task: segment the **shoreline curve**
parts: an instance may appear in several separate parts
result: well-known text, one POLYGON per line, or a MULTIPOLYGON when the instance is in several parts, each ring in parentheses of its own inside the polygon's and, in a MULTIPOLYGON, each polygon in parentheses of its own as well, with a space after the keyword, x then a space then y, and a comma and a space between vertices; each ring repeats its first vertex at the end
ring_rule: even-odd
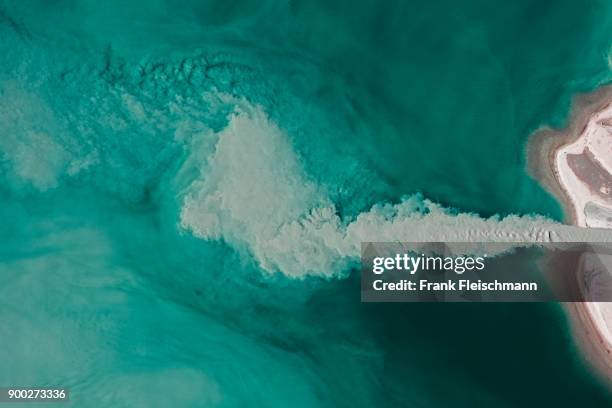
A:
MULTIPOLYGON (((588 216, 584 214, 584 197, 590 191, 597 195, 597 191, 589 190, 588 180, 583 179, 585 189, 578 191, 572 189, 572 183, 567 182, 574 169, 575 185, 580 184, 579 175, 582 168, 568 166, 568 150, 577 144, 582 143, 583 153, 588 150, 586 141, 594 134, 593 126, 600 123, 603 128, 608 126, 595 121, 599 114, 612 112, 612 85, 606 85, 590 93, 577 95, 573 100, 566 128, 561 129, 543 128, 533 133, 526 144, 526 151, 528 172, 550 193, 561 202, 565 223, 588 228, 588 216)), ((590 367, 594 369, 603 382, 612 388, 612 303, 577 302, 562 304, 568 316, 571 330, 583 359, 590 367)), ((612 125, 608 137, 600 148, 605 150, 607 139, 612 149, 612 125)), ((608 167, 607 174, 608 180, 612 180, 612 175, 608 167)), ((603 158, 607 159, 607 151, 602 150, 603 158)), ((603 227, 612 229, 612 223, 603 227)), ((604 199, 604 203, 610 203, 604 199)))

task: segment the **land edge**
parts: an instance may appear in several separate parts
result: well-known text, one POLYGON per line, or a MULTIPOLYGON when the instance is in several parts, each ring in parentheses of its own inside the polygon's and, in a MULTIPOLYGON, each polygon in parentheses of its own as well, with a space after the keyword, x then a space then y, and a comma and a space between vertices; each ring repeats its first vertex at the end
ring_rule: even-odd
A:
MULTIPOLYGON (((572 143, 581 136, 586 127, 591 116, 603 109, 612 102, 612 83, 603 86, 592 92, 575 95, 572 101, 566 128, 556 129, 548 127, 538 129, 531 135, 525 146, 528 172, 534 178, 551 194, 561 202, 565 223, 576 225, 576 209, 567 193, 558 181, 555 163, 555 155, 558 149, 565 145, 572 143)), ((593 368, 601 381, 612 389, 612 345, 604 338, 599 330, 587 303, 577 302, 564 302, 563 307, 569 319, 569 324, 575 342, 580 350, 581 358, 589 367, 593 368)))

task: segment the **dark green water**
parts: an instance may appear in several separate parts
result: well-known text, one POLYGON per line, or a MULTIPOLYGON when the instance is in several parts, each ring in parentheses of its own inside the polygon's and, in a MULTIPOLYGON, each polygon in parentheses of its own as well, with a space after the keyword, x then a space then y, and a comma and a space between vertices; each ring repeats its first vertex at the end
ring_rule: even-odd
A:
MULTIPOLYGON (((524 146, 529 134, 543 124, 563 125, 572 95, 609 82, 612 39, 612 5, 604 1, 464 1, 178 2, 157 0, 148 2, 40 1, 0 1, 0 239, 0 386, 62 386, 72 389, 72 406, 198 407, 203 406, 398 406, 419 407, 610 406, 611 396, 582 363, 558 305, 470 305, 360 304, 357 271, 337 276, 344 264, 317 271, 328 278, 302 276, 261 265, 261 259, 285 260, 284 244, 299 249, 308 232, 292 223, 321 204, 333 204, 340 224, 347 224, 377 203, 394 202, 415 193, 459 211, 481 215, 540 214, 560 220, 560 206, 525 173, 524 146), (277 227, 295 225, 292 234, 267 244, 277 227), (185 223, 185 208, 193 204, 205 216, 185 223)), ((322 255, 303 249, 304 259, 322 255)))

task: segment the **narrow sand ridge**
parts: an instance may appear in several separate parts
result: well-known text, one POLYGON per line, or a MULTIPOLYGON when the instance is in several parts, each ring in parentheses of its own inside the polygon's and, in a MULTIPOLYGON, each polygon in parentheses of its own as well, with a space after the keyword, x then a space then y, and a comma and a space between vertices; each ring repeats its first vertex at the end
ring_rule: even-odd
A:
MULTIPOLYGON (((569 127, 562 131, 544 130, 535 135, 529 150, 530 166, 535 175, 554 193, 563 201, 569 221, 581 227, 608 229, 612 229, 612 87, 608 86, 592 94, 583 96, 577 100, 569 127)), ((599 303, 589 302, 568 304, 568 309, 573 319, 576 334, 585 350, 586 358, 612 383, 612 303, 599 303)), ((612 263, 611 259, 601 259, 608 265, 612 263)), ((576 236, 575 241, 581 240, 576 236)))

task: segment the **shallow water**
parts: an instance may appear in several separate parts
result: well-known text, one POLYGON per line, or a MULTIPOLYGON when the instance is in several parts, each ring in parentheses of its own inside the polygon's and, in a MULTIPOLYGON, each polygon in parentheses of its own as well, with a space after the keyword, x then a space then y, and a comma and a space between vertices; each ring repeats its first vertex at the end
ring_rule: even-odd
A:
POLYGON ((528 135, 542 124, 563 125, 572 95, 609 82, 612 11, 606 2, 461 2, 321 2, 196 2, 184 4, 161 0, 152 2, 0 2, 0 213, 4 221, 0 229, 0 385, 70 387, 73 406, 426 406, 605 406, 611 398, 581 363, 557 305, 361 305, 354 259, 336 259, 337 245, 322 254, 315 242, 330 242, 352 222, 378 204, 408 200, 396 219, 424 211, 424 198, 476 216, 540 214, 559 221, 561 207, 526 174, 523 151, 528 135))

